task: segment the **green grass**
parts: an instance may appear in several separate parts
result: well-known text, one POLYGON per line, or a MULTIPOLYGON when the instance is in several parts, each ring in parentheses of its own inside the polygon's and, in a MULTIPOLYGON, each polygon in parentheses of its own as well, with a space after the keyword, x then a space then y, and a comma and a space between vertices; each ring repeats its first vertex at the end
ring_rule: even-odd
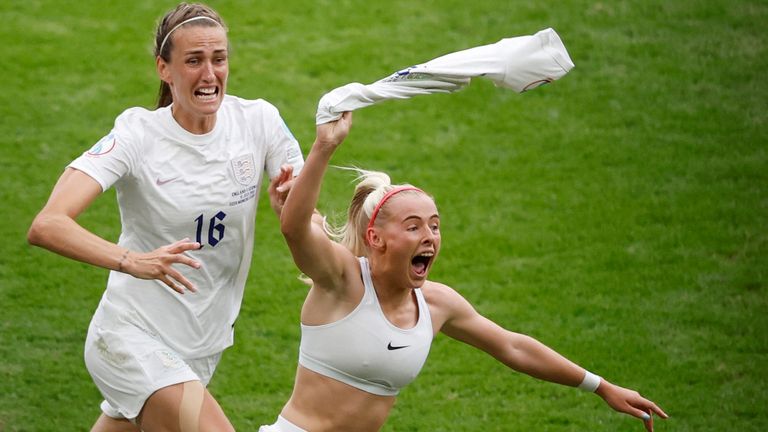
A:
MULTIPOLYGON (((385 103, 356 113, 354 130, 333 163, 388 171, 396 182, 413 182, 436 196, 443 220, 443 250, 432 277, 458 289, 483 313, 508 328, 533 335, 584 366, 657 401, 673 418, 656 424, 659 431, 759 431, 768 430, 768 128, 768 87, 763 72, 768 69, 768 4, 761 1, 639 1, 590 2, 456 1, 286 1, 278 2, 214 1, 232 30, 230 93, 274 102, 307 151, 313 137, 315 103, 324 92, 352 81, 371 82, 399 68, 449 52, 553 26, 562 37, 577 67, 561 81, 519 96, 478 79, 464 92, 385 103)), ((130 106, 152 106, 157 84, 150 51, 154 22, 174 2, 136 1, 66 2, 33 0, 0 3, 4 88, 0 95, 0 237, 0 431, 87 430, 97 415, 100 398, 83 365, 82 348, 88 322, 104 288, 107 273, 26 245, 25 232, 64 166, 107 132, 118 113, 130 106)), ((440 336, 420 377, 401 394, 385 431, 595 431, 642 430, 640 422, 613 412, 596 397, 515 374, 482 353, 440 336)), ((210 387, 238 430, 252 430, 274 419, 291 390, 299 340, 298 313, 305 293, 263 194, 253 266, 233 348, 225 356, 210 387)), ((83 214, 80 223, 107 239, 117 239, 120 222, 111 190, 83 214)), ((322 210, 341 213, 351 193, 350 175, 331 170, 322 198, 322 210)))

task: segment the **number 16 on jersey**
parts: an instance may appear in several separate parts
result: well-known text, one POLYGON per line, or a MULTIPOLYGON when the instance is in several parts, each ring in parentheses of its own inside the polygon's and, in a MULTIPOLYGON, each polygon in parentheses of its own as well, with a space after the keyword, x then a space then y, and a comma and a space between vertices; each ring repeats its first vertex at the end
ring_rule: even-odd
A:
MULTIPOLYGON (((207 237, 207 244, 214 248, 224 237, 225 225, 221 222, 225 219, 226 215, 223 211, 219 211, 206 222, 208 222, 207 237)), ((206 220, 204 214, 200 214, 195 220, 196 224, 196 242, 201 243, 201 248, 204 246, 203 231, 206 220)))

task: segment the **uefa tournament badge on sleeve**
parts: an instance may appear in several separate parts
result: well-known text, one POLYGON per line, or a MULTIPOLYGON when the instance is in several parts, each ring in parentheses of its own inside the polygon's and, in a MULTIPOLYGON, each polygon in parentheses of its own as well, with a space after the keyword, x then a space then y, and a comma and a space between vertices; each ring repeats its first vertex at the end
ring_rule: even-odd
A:
POLYGON ((86 155, 90 157, 99 157, 104 155, 110 152, 115 148, 116 144, 116 139, 113 131, 106 136, 101 139, 86 152, 86 155))

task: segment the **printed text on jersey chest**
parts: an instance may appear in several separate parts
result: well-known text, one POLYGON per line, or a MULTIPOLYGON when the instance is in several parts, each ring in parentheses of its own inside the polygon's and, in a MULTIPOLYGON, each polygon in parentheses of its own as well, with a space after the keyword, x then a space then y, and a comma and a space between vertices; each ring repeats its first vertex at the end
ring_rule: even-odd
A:
POLYGON ((257 192, 258 185, 253 185, 235 192, 231 193, 232 201, 228 204, 231 206, 235 206, 241 204, 254 198, 257 192))

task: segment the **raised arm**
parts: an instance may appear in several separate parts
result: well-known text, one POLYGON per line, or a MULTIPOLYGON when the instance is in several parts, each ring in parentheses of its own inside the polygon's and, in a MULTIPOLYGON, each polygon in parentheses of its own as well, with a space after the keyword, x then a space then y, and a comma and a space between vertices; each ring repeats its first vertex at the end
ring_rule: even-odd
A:
POLYGON ((582 384, 588 376, 594 377, 598 386, 594 391, 604 399, 613 409, 642 419, 647 430, 653 431, 652 412, 663 418, 667 418, 666 413, 654 403, 636 392, 611 383, 604 379, 591 375, 587 371, 532 337, 506 330, 478 313, 463 297, 450 288, 441 285, 436 315, 443 321, 441 331, 451 337, 476 347, 488 353, 504 364, 513 369, 539 379, 574 387, 584 387, 582 384))
POLYGON ((30 244, 42 247, 66 257, 97 266, 130 274, 136 277, 146 279, 158 279, 182 294, 184 289, 177 285, 174 280, 190 290, 195 290, 195 286, 170 265, 178 262, 198 269, 200 264, 182 252, 200 248, 198 243, 182 240, 148 253, 137 253, 110 242, 90 232, 76 222, 76 218, 102 193, 101 186, 92 178, 81 171, 68 167, 56 184, 47 203, 33 221, 27 236, 30 244))
POLYGON ((317 136, 308 155, 301 174, 296 177, 280 213, 281 229, 297 266, 305 274, 317 283, 333 285, 333 281, 341 275, 342 265, 334 249, 341 247, 330 240, 324 231, 320 221, 313 217, 320 193, 322 180, 330 160, 335 150, 347 136, 352 122, 352 115, 348 111, 337 121, 317 126, 317 136))

